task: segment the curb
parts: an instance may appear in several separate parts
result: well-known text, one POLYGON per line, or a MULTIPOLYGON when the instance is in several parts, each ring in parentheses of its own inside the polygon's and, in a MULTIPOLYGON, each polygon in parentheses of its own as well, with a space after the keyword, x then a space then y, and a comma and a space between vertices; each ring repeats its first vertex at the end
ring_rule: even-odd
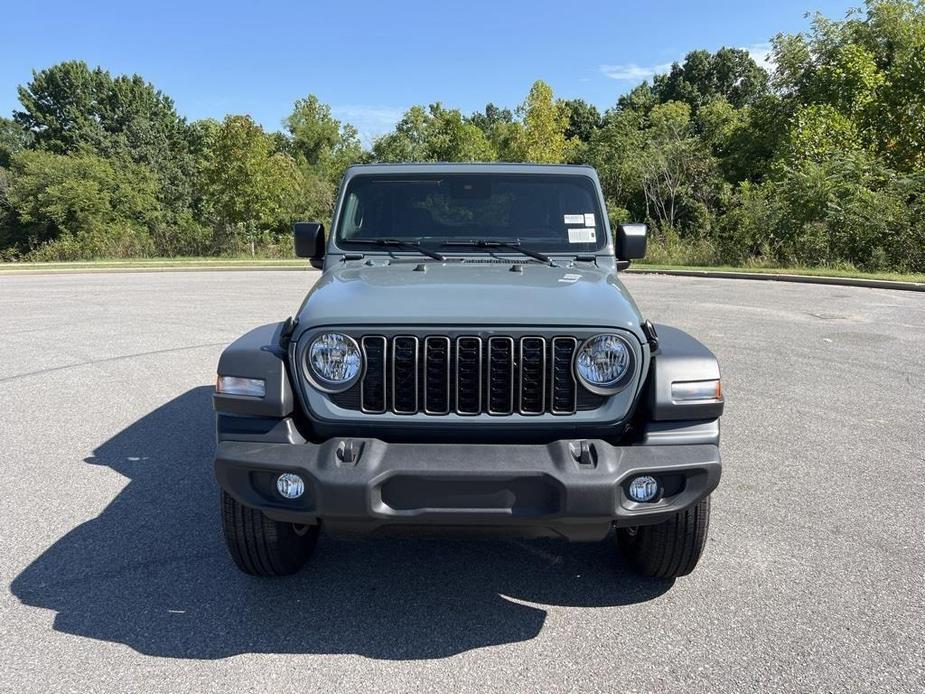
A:
POLYGON ((737 279, 831 285, 925 292, 925 283, 858 278, 770 273, 698 270, 685 270, 634 268, 630 267, 625 271, 634 274, 655 274, 686 277, 696 277, 716 279, 737 279))
POLYGON ((70 268, 65 267, 49 268, 5 269, 0 268, 0 277, 69 274, 140 273, 175 272, 247 271, 309 271, 313 269, 306 265, 228 265, 146 266, 137 267, 125 266, 88 267, 70 268))

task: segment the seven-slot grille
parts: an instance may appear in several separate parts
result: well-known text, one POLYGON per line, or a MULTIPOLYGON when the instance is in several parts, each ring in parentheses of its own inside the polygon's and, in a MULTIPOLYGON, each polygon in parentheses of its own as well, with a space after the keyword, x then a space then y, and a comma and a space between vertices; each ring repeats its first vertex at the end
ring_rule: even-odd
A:
POLYGON ((367 413, 384 413, 446 415, 452 413, 463 415, 537 415, 548 413, 563 415, 573 414, 580 407, 579 396, 591 396, 590 405, 597 404, 597 399, 577 385, 570 365, 579 340, 570 336, 543 337, 477 336, 452 337, 433 335, 421 338, 409 335, 384 336, 368 334, 359 340, 366 359, 366 372, 359 385, 360 409, 367 413))

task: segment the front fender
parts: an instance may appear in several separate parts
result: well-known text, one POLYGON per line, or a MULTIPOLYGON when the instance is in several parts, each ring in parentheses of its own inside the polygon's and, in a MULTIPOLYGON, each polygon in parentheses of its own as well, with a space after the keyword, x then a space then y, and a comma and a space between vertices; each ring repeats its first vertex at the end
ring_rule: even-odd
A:
POLYGON ((266 395, 262 398, 214 393, 213 405, 216 412, 227 414, 279 418, 288 417, 294 410, 294 400, 291 385, 288 377, 286 349, 281 345, 286 322, 280 322, 261 326, 250 331, 230 344, 221 354, 218 365, 218 375, 264 379, 266 386, 266 395))
POLYGON ((675 402, 672 398, 671 389, 672 382, 716 380, 720 379, 720 371, 717 359, 709 349, 690 335, 676 328, 658 324, 657 329, 659 349, 653 354, 646 385, 645 403, 650 421, 713 420, 723 415, 724 401, 675 402))

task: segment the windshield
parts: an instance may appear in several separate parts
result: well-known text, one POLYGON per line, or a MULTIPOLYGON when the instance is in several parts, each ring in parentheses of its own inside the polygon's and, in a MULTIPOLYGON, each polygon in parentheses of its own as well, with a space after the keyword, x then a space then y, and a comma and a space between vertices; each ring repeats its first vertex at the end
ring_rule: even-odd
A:
MULTIPOLYGON (((575 175, 446 173, 432 174, 358 175, 349 181, 336 234, 336 242, 376 248, 376 238, 418 243, 423 247, 438 248, 449 242, 500 241, 518 243, 523 247, 547 253, 588 253, 604 249, 607 241, 594 183, 589 177, 575 175)), ((483 245, 460 248, 465 251, 496 252, 506 249, 483 245)))

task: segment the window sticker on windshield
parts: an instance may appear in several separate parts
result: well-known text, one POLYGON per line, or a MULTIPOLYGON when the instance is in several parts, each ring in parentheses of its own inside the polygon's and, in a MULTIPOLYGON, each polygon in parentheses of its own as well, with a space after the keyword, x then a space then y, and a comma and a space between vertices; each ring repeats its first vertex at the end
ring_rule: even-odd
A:
POLYGON ((581 214, 564 214, 564 223, 567 225, 574 224, 585 225, 585 215, 581 214))
POLYGON ((569 243, 592 243, 596 242, 596 232, 594 228, 579 228, 575 229, 568 229, 568 239, 569 243))
POLYGON ((596 227, 595 217, 594 213, 584 213, 584 225, 588 227, 596 227))

